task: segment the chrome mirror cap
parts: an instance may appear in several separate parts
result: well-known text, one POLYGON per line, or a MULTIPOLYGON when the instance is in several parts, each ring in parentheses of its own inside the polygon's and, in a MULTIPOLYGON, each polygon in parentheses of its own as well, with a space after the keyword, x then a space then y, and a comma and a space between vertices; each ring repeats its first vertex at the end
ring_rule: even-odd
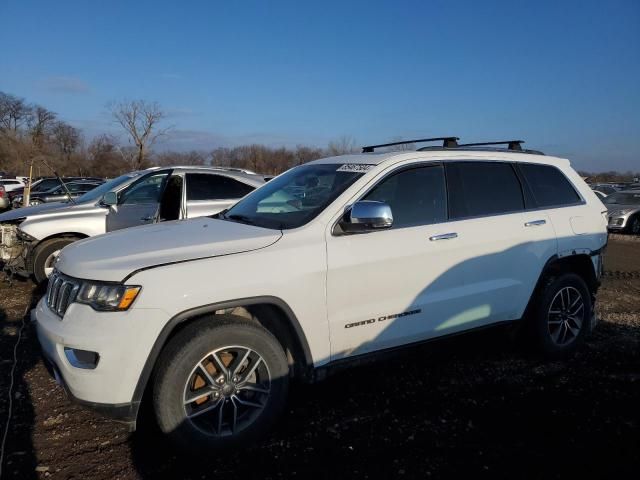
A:
POLYGON ((387 204, 383 202, 373 201, 360 201, 355 203, 347 214, 346 219, 342 226, 345 231, 361 232, 366 231, 389 228, 393 225, 393 217, 391 207, 387 204))

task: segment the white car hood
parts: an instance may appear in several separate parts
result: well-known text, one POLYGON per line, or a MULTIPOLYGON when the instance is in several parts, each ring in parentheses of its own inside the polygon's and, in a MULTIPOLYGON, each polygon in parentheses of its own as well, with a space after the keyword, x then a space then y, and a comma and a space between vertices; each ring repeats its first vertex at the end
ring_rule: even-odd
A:
POLYGON ((63 273, 76 278, 106 281, 120 281, 137 270, 178 262, 245 252, 267 247, 280 239, 283 232, 244 224, 203 217, 190 220, 176 221, 126 229, 78 241, 64 248, 58 258, 56 268, 63 273))

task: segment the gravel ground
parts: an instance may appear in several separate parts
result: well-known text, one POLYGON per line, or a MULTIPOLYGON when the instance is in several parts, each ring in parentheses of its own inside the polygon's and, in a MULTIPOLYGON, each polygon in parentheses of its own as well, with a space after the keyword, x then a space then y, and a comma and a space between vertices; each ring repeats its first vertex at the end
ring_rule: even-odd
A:
MULTIPOLYGON (((597 297, 601 324, 577 354, 567 362, 544 362, 519 352, 502 331, 492 330, 418 347, 388 361, 343 372, 317 385, 294 387, 286 414, 275 432, 262 443, 246 450, 198 459, 179 458, 160 438, 147 422, 133 435, 122 426, 70 403, 46 371, 40 359, 33 325, 26 322, 19 347, 13 399, 14 411, 8 432, 3 469, 4 478, 90 478, 94 479, 137 478, 333 478, 417 478, 472 475, 493 478, 636 477, 640 464, 640 243, 612 239, 607 253, 605 281, 597 297)), ((28 283, 0 284, 0 426, 5 427, 12 353, 26 308, 40 295, 28 283)))

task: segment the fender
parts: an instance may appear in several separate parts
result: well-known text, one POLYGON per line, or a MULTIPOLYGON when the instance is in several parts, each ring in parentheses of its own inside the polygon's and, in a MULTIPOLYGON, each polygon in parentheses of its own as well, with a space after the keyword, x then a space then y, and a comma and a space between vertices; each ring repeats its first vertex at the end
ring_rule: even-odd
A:
POLYGON ((260 304, 268 304, 278 307, 283 311, 294 330, 303 352, 306 365, 311 367, 313 363, 310 349, 305 335, 297 318, 288 304, 278 297, 268 296, 260 296, 237 299, 204 305, 183 311, 172 317, 162 329, 149 354, 140 376, 131 402, 134 413, 133 417, 137 416, 137 411, 142 400, 143 395, 158 358, 169 337, 177 326, 191 318, 221 310, 238 307, 243 307, 260 304))

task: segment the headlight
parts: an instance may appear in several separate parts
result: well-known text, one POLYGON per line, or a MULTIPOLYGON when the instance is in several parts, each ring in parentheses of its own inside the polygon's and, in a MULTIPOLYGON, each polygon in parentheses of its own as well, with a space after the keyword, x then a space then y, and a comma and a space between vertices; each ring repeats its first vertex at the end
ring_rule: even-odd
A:
POLYGON ((76 302, 86 304, 99 311, 123 311, 128 309, 137 297, 141 290, 141 286, 136 286, 90 282, 85 282, 81 285, 76 298, 76 302))

